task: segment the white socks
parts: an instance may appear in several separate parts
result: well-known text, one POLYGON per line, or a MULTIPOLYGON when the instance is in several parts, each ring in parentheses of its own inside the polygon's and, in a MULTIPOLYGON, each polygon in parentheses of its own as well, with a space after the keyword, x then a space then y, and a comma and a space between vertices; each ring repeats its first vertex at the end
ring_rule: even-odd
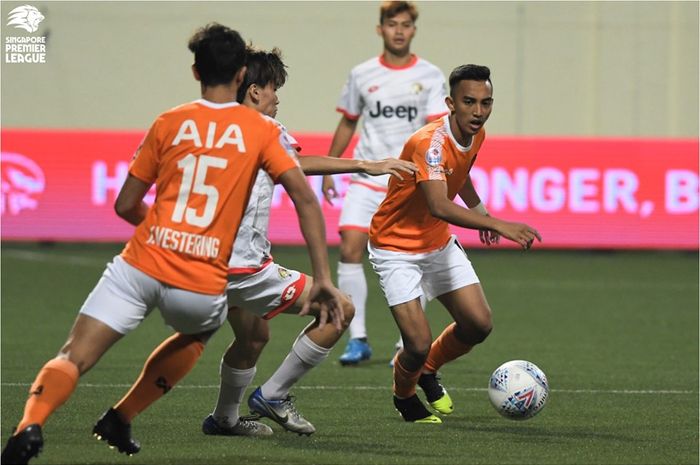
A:
POLYGON ((316 344, 306 335, 303 332, 296 340, 291 350, 280 366, 272 376, 261 387, 261 392, 264 398, 274 400, 278 400, 287 398, 290 388, 303 376, 310 370, 326 359, 332 349, 322 347, 316 344))
POLYGON ((355 315, 349 326, 349 338, 366 338, 367 334, 365 320, 365 308, 367 297, 367 283, 362 264, 339 262, 337 267, 338 287, 341 291, 349 295, 355 308, 355 315))
POLYGON ((239 416, 239 408, 246 390, 254 378, 256 371, 256 367, 243 370, 235 369, 227 366, 222 358, 220 369, 221 384, 220 385, 219 396, 216 407, 212 415, 219 425, 231 427, 238 423, 239 416))

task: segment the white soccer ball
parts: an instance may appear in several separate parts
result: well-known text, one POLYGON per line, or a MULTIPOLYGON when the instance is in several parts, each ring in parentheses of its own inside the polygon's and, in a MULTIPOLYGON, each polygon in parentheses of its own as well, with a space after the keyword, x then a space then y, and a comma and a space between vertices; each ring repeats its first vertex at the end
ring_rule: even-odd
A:
POLYGON ((549 395, 549 386, 545 373, 532 363, 522 360, 513 360, 503 364, 496 369, 491 376, 488 389, 489 398, 495 409, 504 417, 516 420, 524 420, 532 417, 542 410, 546 403, 549 395))

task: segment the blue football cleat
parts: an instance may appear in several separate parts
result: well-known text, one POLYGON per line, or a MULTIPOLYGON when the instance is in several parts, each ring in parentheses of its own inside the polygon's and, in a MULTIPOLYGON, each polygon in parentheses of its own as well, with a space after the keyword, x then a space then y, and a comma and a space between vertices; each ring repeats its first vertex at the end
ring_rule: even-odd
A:
POLYGON ((251 410, 251 413, 271 419, 287 430, 302 435, 308 436, 312 434, 316 431, 314 425, 307 421, 296 408, 293 396, 287 396, 285 399, 275 400, 266 399, 262 394, 261 388, 259 387, 248 397, 248 405, 251 410))
POLYGON ((349 340, 344 353, 343 353, 339 359, 341 365, 354 365, 365 360, 369 360, 372 354, 372 351, 368 343, 356 338, 354 338, 349 340))

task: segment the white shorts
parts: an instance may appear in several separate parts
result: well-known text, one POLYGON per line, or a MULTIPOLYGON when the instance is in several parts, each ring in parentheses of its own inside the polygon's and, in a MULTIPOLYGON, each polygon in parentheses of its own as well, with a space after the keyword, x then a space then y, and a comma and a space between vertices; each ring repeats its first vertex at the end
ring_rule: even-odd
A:
POLYGON ((273 262, 266 266, 253 274, 229 274, 227 288, 228 303, 229 307, 239 307, 258 315, 265 319, 269 319, 282 312, 295 303, 301 295, 306 285, 306 275, 295 270, 288 270, 273 262))
POLYGON ((339 221, 339 230, 358 230, 367 233, 373 216, 386 195, 386 190, 379 186, 375 188, 365 184, 352 181, 346 193, 339 221))
POLYGON ((126 334, 136 328, 155 307, 159 308, 164 321, 176 331, 186 334, 194 334, 217 329, 227 318, 226 294, 214 295, 202 294, 173 287, 159 281, 130 265, 121 256, 117 256, 108 265, 101 278, 82 306, 80 313, 97 319, 121 334, 126 334))
POLYGON ((393 306, 414 300, 424 294, 428 300, 469 285, 480 282, 466 254, 453 235, 449 241, 443 248, 431 252, 414 254, 387 250, 373 247, 370 243, 368 247, 370 261, 375 271, 379 276, 380 283, 389 306, 393 306))

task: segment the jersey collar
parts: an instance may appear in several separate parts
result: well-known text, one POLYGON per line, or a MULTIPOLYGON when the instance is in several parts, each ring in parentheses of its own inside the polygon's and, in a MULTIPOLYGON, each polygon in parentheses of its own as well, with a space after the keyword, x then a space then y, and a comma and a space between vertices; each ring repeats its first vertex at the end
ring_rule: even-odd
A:
POLYGON ((474 142, 476 135, 473 136, 470 144, 466 147, 462 145, 457 141, 452 132, 449 120, 449 114, 442 117, 446 131, 456 148, 461 152, 468 152, 471 148, 474 142))
POLYGON ((195 101, 197 103, 210 108, 215 109, 221 109, 234 107, 239 105, 239 102, 218 103, 212 102, 202 98, 195 101))
POLYGON ((411 54, 411 58, 409 62, 405 65, 398 66, 389 64, 384 58, 383 54, 378 57, 381 65, 392 70, 402 70, 407 69, 412 67, 416 64, 418 60, 418 56, 414 54, 411 54))

